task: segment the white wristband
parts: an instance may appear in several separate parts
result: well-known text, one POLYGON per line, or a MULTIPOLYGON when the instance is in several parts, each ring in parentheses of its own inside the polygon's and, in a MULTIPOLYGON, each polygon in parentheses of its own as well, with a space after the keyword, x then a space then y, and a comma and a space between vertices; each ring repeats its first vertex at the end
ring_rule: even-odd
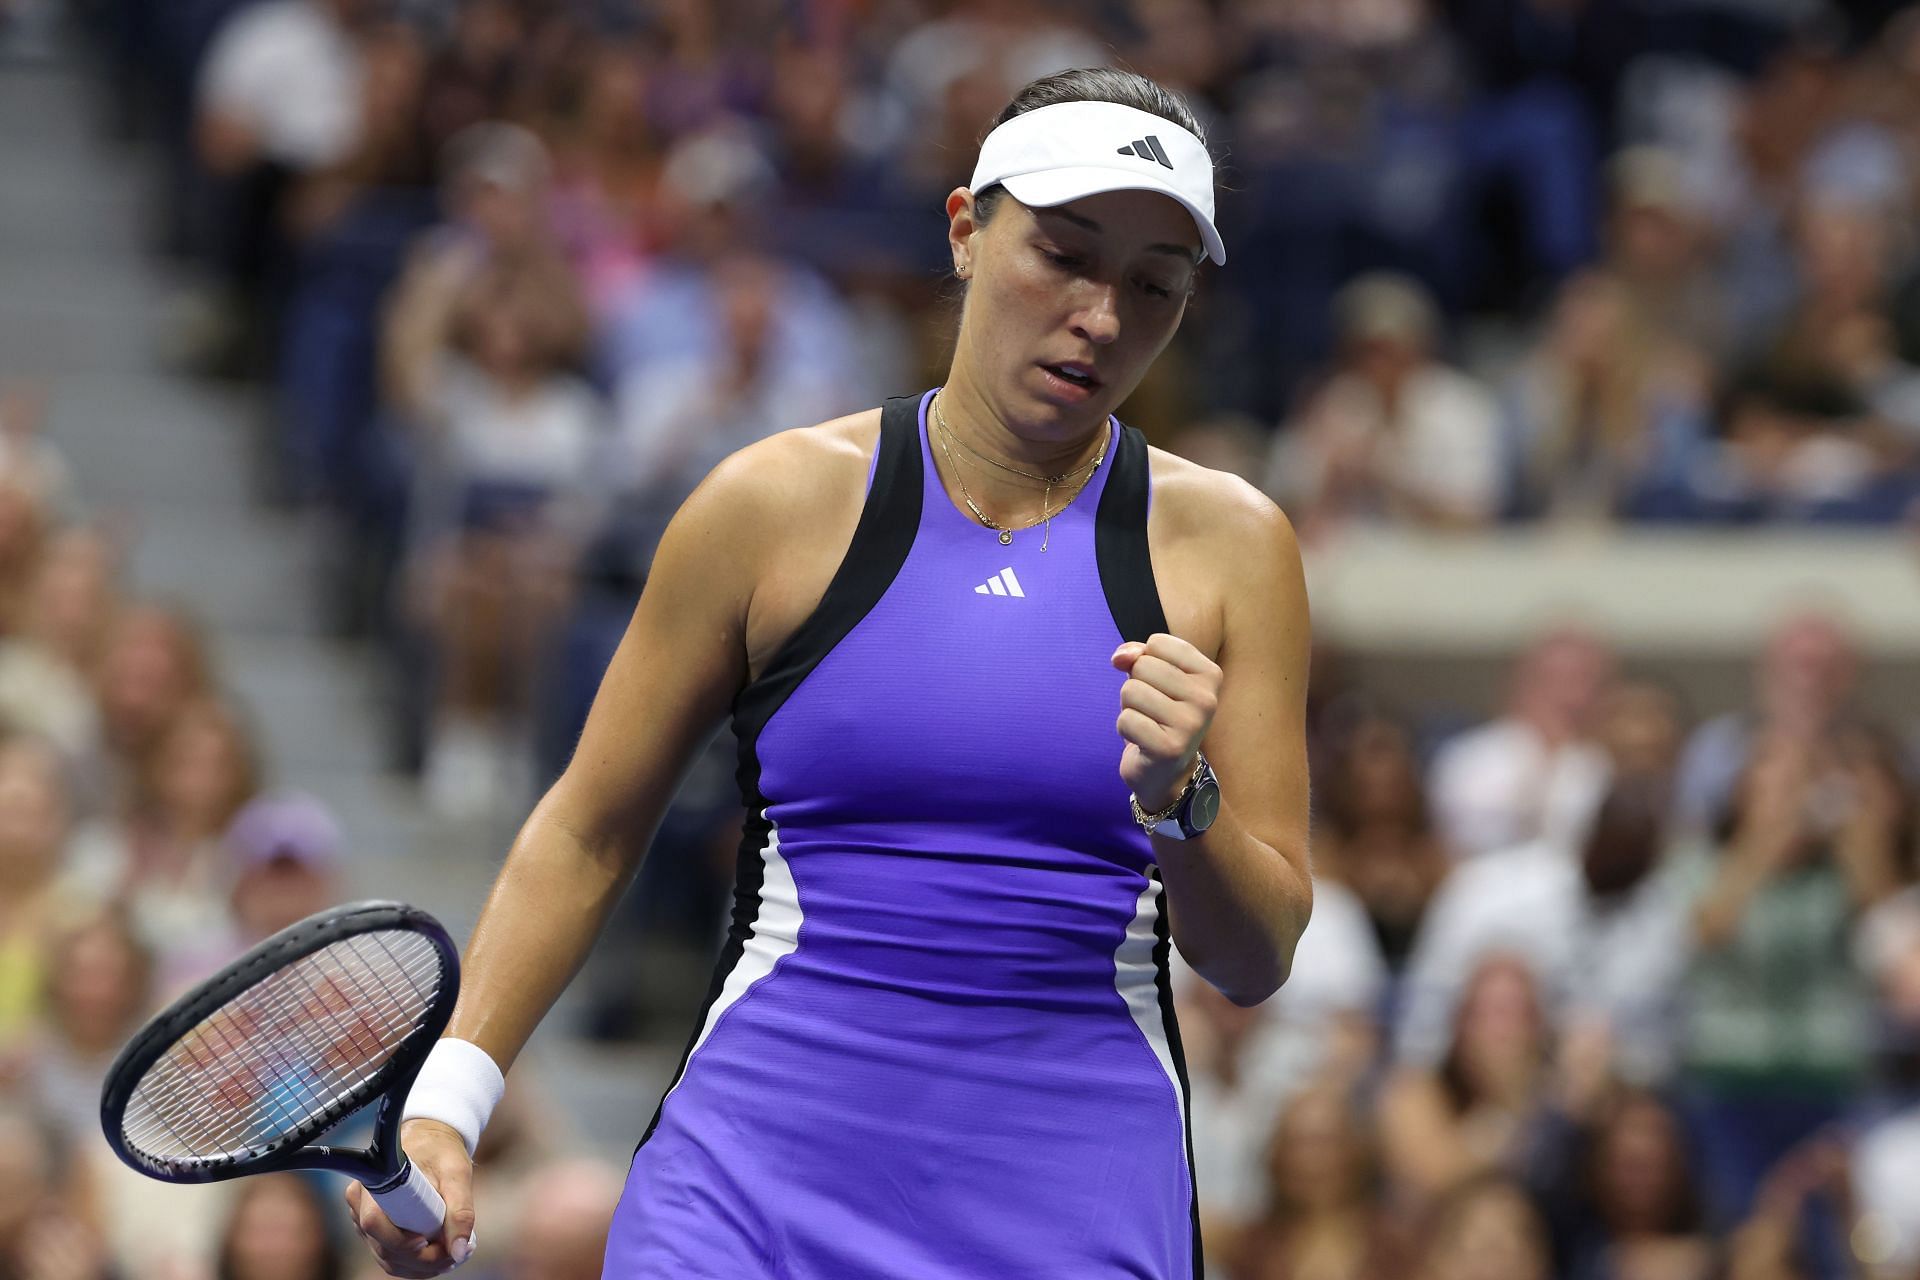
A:
POLYGON ((460 1134, 471 1158, 482 1130, 504 1093, 504 1073, 482 1048, 463 1039, 443 1038, 433 1046, 409 1094, 402 1114, 402 1122, 416 1118, 431 1119, 450 1126, 460 1134))

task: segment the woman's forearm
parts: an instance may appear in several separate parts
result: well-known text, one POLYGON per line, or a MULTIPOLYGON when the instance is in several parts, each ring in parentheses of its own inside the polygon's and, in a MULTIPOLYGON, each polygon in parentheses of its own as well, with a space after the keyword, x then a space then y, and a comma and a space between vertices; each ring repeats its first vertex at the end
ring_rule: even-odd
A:
POLYGON ((1294 953, 1311 911, 1312 887, 1303 850, 1297 861, 1252 836, 1224 801, 1213 826, 1198 838, 1179 842, 1155 836, 1153 843, 1168 898, 1173 937, 1187 963, 1236 1003, 1246 1005, 1258 1004, 1279 988, 1289 975, 1294 953))
POLYGON ((447 1035, 474 1042, 506 1071, 558 997, 580 969, 639 861, 637 851, 593 846, 556 818, 551 793, 527 818, 486 901, 463 959, 462 989, 447 1035))

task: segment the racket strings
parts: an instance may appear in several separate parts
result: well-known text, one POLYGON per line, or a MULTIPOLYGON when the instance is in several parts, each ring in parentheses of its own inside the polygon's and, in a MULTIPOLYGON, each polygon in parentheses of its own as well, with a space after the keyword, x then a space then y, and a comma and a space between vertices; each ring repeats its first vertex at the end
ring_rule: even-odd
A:
POLYGON ((260 1003, 275 1002, 263 1015, 260 1008, 230 1008, 208 1020, 202 1039, 181 1056, 200 1073, 200 1091, 148 1091, 160 1121, 190 1147, 248 1144, 246 1130, 282 1131, 304 1120, 318 1102, 342 1095, 377 1070, 413 1023, 404 1009, 391 1006, 360 1006, 355 1017, 345 1017, 346 994, 336 972, 315 971, 320 967, 311 965, 260 1003), (356 1074, 350 1069, 357 1059, 369 1069, 356 1074), (377 1023, 367 1010, 382 1010, 384 1016, 377 1023), (300 999, 286 998, 297 986, 300 999))
POLYGON ((322 1129, 345 1113, 355 1094, 373 1079, 430 1013, 444 975, 441 957, 430 941, 407 931, 384 931, 345 938, 297 961, 242 992, 190 1029, 141 1077, 127 1108, 122 1130, 129 1145, 152 1159, 190 1165, 255 1152, 317 1125, 322 1129))
MULTIPOLYGON (((244 1151, 297 1125, 311 1113, 370 1078, 387 1055, 369 1055, 369 1026, 328 1026, 329 1019, 318 1018, 303 1025, 291 1023, 283 1011, 280 1017, 250 1021, 253 1040, 238 1039, 232 1025, 209 1026, 200 1044, 180 1057, 200 1077, 194 1090, 143 1083, 134 1101, 149 1105, 153 1113, 147 1126, 140 1127, 136 1110, 129 1108, 129 1139, 150 1148, 161 1127, 190 1155, 223 1155, 236 1146, 244 1151), (337 1061, 332 1072, 323 1075, 330 1039, 333 1052, 368 1058, 367 1070, 349 1080, 337 1061)), ((402 1039, 407 1027, 396 1019, 386 1029, 402 1039)), ((311 995, 325 1000, 324 990, 316 985, 311 995)))
MULTIPOLYGON (((135 1098, 153 1106, 153 1122, 143 1128, 129 1122, 130 1138, 151 1142, 162 1128, 191 1154, 225 1154, 237 1145, 243 1151, 283 1134, 369 1080, 417 1021, 403 1004, 370 1004, 360 965, 321 961, 315 956, 278 982, 263 983, 207 1021, 199 1036, 190 1035, 180 1047, 179 1060, 198 1074, 196 1089, 164 1089, 144 1081, 135 1098), (347 993, 348 983, 364 994, 347 993)), ((436 963, 400 971, 431 994, 436 963)), ((390 975, 380 975, 381 991, 404 995, 390 975)), ((358 961, 368 960, 364 945, 351 953, 358 961)))

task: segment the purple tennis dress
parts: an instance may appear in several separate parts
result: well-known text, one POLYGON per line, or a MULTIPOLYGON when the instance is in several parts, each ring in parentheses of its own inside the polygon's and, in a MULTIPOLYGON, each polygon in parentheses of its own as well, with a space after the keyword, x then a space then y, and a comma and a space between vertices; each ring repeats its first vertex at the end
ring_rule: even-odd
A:
POLYGON ((1106 458, 1075 501, 1053 520, 1048 551, 1037 528, 1006 544, 951 503, 932 464, 926 425, 928 395, 888 401, 858 530, 821 603, 732 706, 748 821, 730 931, 687 1056, 638 1147, 606 1247, 605 1280, 1108 1280, 1198 1280, 1199 1244, 1183 1060, 1169 989, 1167 923, 1150 842, 1132 820, 1119 762, 1117 644, 1166 629, 1147 551, 1148 449, 1139 431, 1112 420, 1106 458))

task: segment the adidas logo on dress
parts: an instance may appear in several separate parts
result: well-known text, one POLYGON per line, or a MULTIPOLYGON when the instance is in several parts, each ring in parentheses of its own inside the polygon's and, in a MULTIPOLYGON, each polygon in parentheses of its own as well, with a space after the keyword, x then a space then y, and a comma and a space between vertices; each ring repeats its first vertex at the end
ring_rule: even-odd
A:
POLYGON ((1001 596, 1024 597, 1025 593, 1018 581, 1011 566, 1007 567, 974 589, 976 594, 1001 596))
POLYGON ((1171 170, 1174 166, 1162 148, 1156 136, 1149 135, 1143 139, 1134 141, 1131 145, 1123 145, 1117 149, 1117 154, 1133 156, 1144 159, 1155 161, 1171 170))

